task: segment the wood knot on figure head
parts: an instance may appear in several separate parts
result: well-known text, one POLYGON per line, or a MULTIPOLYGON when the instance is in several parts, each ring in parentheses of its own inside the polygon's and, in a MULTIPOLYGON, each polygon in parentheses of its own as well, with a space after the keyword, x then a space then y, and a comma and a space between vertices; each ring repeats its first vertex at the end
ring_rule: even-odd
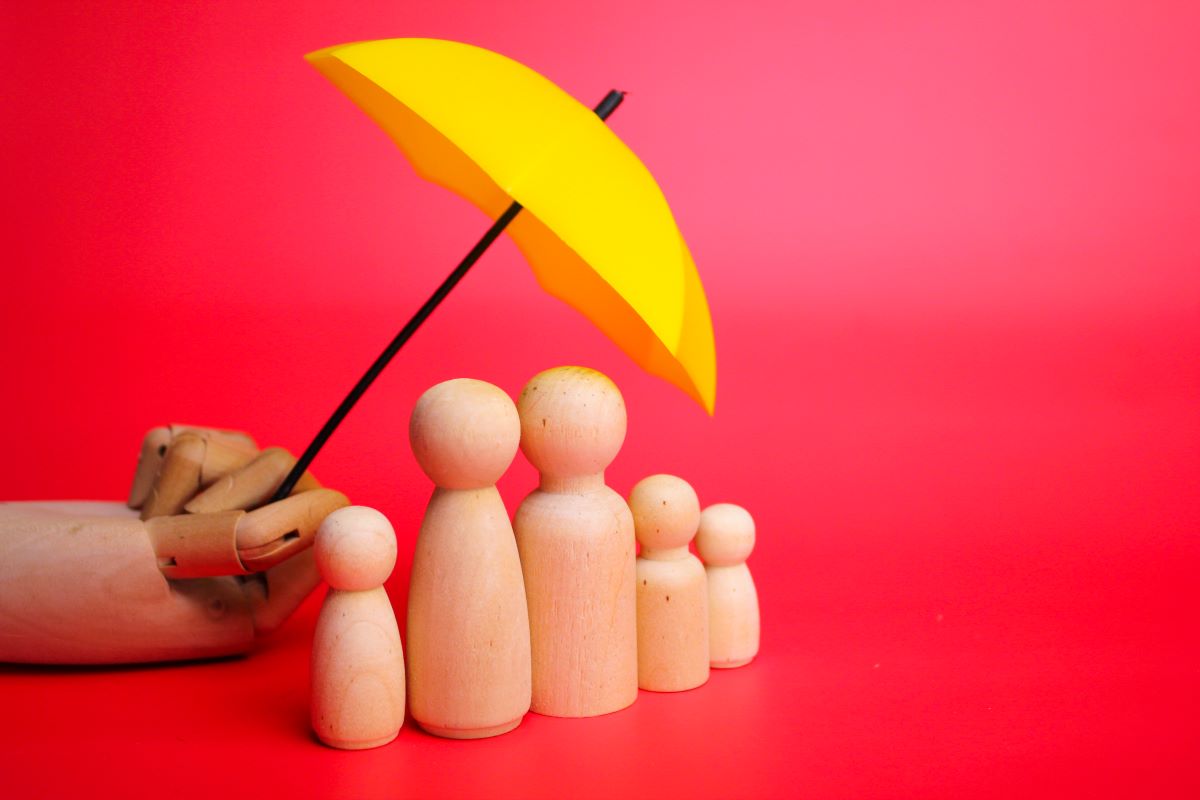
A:
POLYGON ((602 482, 603 472, 615 458, 624 441, 627 421, 625 405, 619 389, 608 377, 597 371, 581 367, 558 367, 536 374, 525 386, 517 403, 520 419, 522 452, 541 474, 543 487, 552 490, 569 490, 579 483, 602 482))
POLYGON ((321 575, 333 590, 366 591, 381 586, 392 573, 397 557, 397 543, 393 527, 384 515, 375 509, 362 506, 350 506, 336 510, 325 518, 317 532, 314 547, 314 556, 321 575))
POLYGON ((515 456, 521 438, 521 424, 513 401, 504 391, 489 383, 471 379, 454 379, 433 386, 420 397, 412 414, 409 431, 412 450, 421 468, 438 487, 449 489, 477 489, 493 486, 508 468, 515 456))
POLYGON ((696 534, 701 515, 699 500, 692 486, 683 479, 670 475, 660 474, 647 477, 638 482, 631 491, 628 502, 633 516, 636 537, 642 546, 642 556, 646 558, 679 558, 687 555, 687 546, 696 534))

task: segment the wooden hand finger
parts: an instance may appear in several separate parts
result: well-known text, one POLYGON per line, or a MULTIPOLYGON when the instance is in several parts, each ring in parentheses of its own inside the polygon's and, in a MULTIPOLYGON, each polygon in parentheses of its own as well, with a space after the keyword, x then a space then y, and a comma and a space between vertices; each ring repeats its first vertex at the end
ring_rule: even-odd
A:
POLYGON ((143 507, 155 484, 170 446, 181 435, 192 434, 208 440, 219 441, 236 450, 256 453, 258 449, 254 439, 244 432, 175 424, 152 428, 144 437, 127 504, 136 509, 143 507))
MULTIPOLYGON (((252 510, 268 502, 296 462, 296 458, 282 448, 272 447, 264 450, 251 461, 221 477, 189 501, 184 508, 190 513, 210 513, 235 509, 252 510)), ((292 495, 320 487, 310 473, 306 472, 293 491, 292 495)))
POLYGON ((243 466, 254 459, 258 451, 247 447, 244 442, 224 436, 208 436, 190 431, 175 435, 165 449, 159 469, 152 486, 142 506, 141 518, 145 520, 160 516, 178 514, 195 495, 230 472, 243 466))
POLYGON ((338 508, 349 505, 348 499, 339 492, 323 488, 296 494, 246 513, 237 526, 237 547, 240 560, 248 571, 257 572, 267 569, 311 546, 318 527, 327 515, 338 508))
POLYGON ((292 496, 250 512, 239 510, 154 517, 145 523, 161 571, 167 578, 187 578, 245 574, 264 571, 278 565, 311 546, 318 527, 329 513, 350 503, 341 493, 328 489, 318 489, 292 496))
POLYGON ((168 428, 163 425, 149 430, 144 436, 127 503, 130 508, 137 509, 142 507, 154 484, 167 449, 172 437, 168 428))
POLYGON ((237 552, 237 527, 246 514, 242 511, 231 511, 212 514, 187 514, 156 517, 146 521, 146 527, 161 570, 167 578, 190 578, 246 574, 246 570, 237 552))

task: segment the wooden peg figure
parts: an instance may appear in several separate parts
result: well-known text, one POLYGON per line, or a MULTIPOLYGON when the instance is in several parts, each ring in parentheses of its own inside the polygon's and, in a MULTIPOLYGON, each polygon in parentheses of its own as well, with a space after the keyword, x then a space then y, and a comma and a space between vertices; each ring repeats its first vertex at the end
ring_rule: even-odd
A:
POLYGON ((759 607, 756 590, 751 574, 745 562, 755 545, 755 527, 753 519, 745 509, 736 505, 723 503, 709 506, 702 512, 696 540, 697 550, 706 567, 708 581, 711 666, 715 668, 733 668, 748 664, 758 653, 760 633, 759 607))
POLYGON ((478 380, 458 379, 433 386, 418 400, 410 422, 410 441, 419 465, 436 485, 418 536, 411 574, 407 623, 410 707, 413 718, 428 732, 449 738, 470 739, 499 735, 517 727, 530 707, 531 681, 529 625, 521 567, 509 515, 495 485, 514 459, 520 439, 520 422, 512 399, 498 387, 478 380))
POLYGON ((322 742, 339 749, 367 749, 387 744, 396 737, 404 721, 405 681, 403 653, 395 615, 383 584, 392 572, 397 554, 396 536, 386 517, 374 509, 352 505, 331 513, 318 528, 314 547, 317 566, 330 588, 317 620, 312 655, 312 726, 322 742))
POLYGON ((589 717, 616 711, 633 703, 637 696, 635 545, 632 516, 624 500, 604 483, 604 471, 622 446, 626 430, 625 406, 618 388, 602 373, 579 367, 561 367, 538 374, 525 387, 519 399, 522 451, 541 475, 540 486, 520 504, 514 523, 527 594, 532 652, 532 709, 541 714, 568 717, 589 717))
POLYGON ((637 651, 639 688, 663 692, 685 691, 702 685, 708 680, 710 664, 708 590, 704 565, 687 549, 699 526, 701 510, 696 493, 686 481, 670 475, 652 475, 633 486, 629 501, 641 554, 637 559, 637 651))

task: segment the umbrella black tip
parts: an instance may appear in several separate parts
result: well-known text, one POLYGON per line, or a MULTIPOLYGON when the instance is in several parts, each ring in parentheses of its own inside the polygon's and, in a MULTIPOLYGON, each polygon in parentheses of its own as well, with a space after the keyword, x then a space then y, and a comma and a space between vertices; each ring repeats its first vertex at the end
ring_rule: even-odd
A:
POLYGON ((609 91, 603 100, 595 107, 594 112, 603 120, 607 118, 622 102, 627 92, 614 89, 609 91))

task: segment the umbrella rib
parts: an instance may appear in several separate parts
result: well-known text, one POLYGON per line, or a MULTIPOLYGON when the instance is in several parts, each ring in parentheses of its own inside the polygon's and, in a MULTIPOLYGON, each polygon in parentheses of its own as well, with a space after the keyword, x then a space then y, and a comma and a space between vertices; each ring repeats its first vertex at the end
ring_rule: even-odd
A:
MULTIPOLYGON (((401 348, 462 279, 474 264, 523 208, 520 203, 514 202, 494 222, 471 250, 414 315, 363 375, 333 413, 297 461, 270 501, 275 502, 288 496, 320 450, 350 411, 401 348)), ((622 102, 626 93, 612 89, 592 111, 604 121, 622 102)))

